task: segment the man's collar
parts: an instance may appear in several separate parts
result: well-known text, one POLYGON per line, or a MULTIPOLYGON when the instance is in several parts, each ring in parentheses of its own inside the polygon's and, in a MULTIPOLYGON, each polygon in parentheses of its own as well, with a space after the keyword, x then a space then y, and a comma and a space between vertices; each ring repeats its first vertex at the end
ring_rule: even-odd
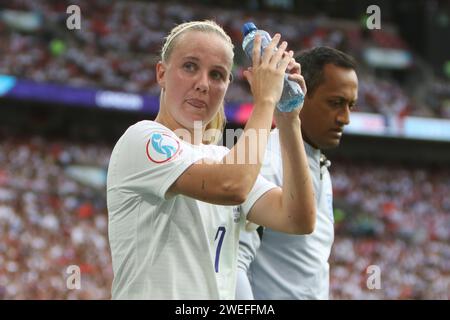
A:
POLYGON ((315 162, 319 163, 320 159, 321 152, 320 150, 313 147, 305 141, 304 142, 305 148, 306 154, 307 152, 308 157, 313 158, 315 162))
POLYGON ((322 150, 313 147, 305 141, 304 140, 305 149, 308 156, 309 157, 313 159, 317 163, 319 163, 320 167, 325 166, 328 168, 331 166, 331 161, 327 159, 327 157, 320 151, 322 150))

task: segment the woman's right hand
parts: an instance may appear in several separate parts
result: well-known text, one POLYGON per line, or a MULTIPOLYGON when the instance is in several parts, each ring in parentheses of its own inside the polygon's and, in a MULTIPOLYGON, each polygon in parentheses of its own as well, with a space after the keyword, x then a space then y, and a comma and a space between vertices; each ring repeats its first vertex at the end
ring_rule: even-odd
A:
POLYGON ((254 100, 254 105, 270 105, 274 108, 280 99, 283 89, 284 77, 287 67, 293 56, 293 51, 286 52, 287 42, 283 41, 280 46, 276 49, 281 37, 280 34, 277 33, 261 55, 261 37, 258 33, 255 37, 252 58, 253 66, 243 73, 250 85, 254 100))

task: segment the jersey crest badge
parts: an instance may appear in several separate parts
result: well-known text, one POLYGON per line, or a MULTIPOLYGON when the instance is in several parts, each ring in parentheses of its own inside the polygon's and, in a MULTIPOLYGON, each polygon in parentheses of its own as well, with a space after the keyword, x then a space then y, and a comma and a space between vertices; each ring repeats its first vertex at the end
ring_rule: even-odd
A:
POLYGON ((179 153, 180 149, 180 145, 179 141, 172 136, 166 133, 162 132, 152 132, 146 146, 146 152, 148 157, 152 162, 157 163, 163 163, 168 161, 176 157, 179 153))

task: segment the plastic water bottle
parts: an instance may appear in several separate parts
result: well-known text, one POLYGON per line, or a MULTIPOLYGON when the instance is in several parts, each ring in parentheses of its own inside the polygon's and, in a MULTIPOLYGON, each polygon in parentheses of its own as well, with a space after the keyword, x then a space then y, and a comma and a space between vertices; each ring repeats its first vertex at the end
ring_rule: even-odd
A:
MULTIPOLYGON (((288 74, 285 74, 284 78, 284 82, 282 94, 280 99, 277 105, 278 110, 285 112, 289 112, 293 110, 301 105, 304 99, 304 94, 299 84, 296 82, 288 79, 288 74)), ((249 58, 252 59, 253 45, 255 36, 257 33, 261 35, 261 55, 265 47, 267 47, 272 39, 268 32, 258 29, 253 22, 249 22, 244 24, 242 31, 244 37, 242 45, 244 51, 249 58)))

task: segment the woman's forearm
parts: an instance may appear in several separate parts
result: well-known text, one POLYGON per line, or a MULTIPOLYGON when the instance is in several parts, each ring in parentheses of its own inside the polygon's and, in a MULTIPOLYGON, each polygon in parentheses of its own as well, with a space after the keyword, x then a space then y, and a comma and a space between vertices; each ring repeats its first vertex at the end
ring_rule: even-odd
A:
POLYGON ((224 176, 229 183, 234 185, 246 195, 248 194, 253 186, 260 171, 264 157, 266 147, 271 128, 273 116, 273 107, 270 106, 272 102, 264 102, 260 105, 254 108, 241 136, 239 138, 237 142, 223 160, 222 167, 224 176))
POLYGON ((309 170, 308 162, 303 141, 301 132, 300 119, 298 118, 294 120, 290 119, 281 124, 278 118, 277 122, 279 130, 282 157, 283 171, 282 209, 284 213, 293 217, 298 229, 303 233, 310 233, 314 230, 316 215, 314 195, 312 180, 309 170))

